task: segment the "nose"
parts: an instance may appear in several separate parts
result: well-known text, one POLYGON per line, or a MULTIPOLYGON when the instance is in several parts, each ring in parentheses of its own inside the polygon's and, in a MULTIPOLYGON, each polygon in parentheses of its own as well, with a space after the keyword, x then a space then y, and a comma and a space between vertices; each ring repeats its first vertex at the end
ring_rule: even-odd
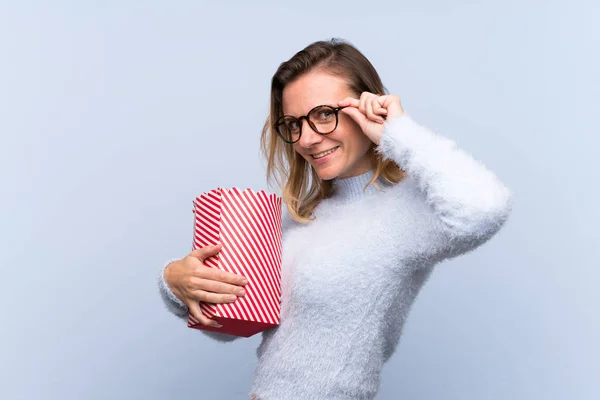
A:
POLYGON ((310 125, 307 120, 302 120, 301 135, 298 144, 302 147, 309 148, 323 141, 323 135, 320 134, 314 131, 310 125))

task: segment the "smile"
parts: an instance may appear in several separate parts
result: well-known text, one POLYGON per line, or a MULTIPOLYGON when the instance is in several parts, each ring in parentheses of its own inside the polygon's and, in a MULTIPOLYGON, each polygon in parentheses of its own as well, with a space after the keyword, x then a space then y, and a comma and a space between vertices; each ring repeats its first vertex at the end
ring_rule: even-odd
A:
POLYGON ((339 147, 339 146, 332 149, 316 154, 310 155, 315 159, 319 159, 324 157, 332 153, 338 149, 339 147))

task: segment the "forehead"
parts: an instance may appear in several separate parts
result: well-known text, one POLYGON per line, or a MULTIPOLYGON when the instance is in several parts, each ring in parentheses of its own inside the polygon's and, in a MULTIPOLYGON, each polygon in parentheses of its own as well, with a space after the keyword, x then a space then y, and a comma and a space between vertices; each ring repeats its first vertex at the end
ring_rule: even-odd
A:
POLYGON ((327 72, 318 70, 306 74, 299 77, 284 87, 282 94, 282 104, 284 115, 298 116, 307 114, 314 107, 320 105, 329 105, 336 106, 338 102, 344 98, 352 95, 344 78, 327 72))

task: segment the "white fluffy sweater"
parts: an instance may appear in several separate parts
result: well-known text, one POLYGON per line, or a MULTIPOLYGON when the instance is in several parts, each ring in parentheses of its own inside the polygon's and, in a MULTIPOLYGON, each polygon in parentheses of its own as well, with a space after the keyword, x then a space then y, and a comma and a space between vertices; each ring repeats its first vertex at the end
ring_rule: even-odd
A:
MULTIPOLYGON (((371 185, 363 191, 373 172, 346 179, 335 179, 335 195, 320 203, 315 212, 316 220, 307 225, 298 224, 286 216, 284 221, 281 317, 279 326, 263 333, 262 341, 257 350, 258 361, 251 393, 261 400, 288 400, 321 399, 326 400, 373 399, 379 389, 381 369, 397 346, 406 317, 419 291, 437 263, 473 250, 491 238, 507 220, 512 206, 512 193, 493 173, 450 140, 414 122, 408 114, 387 123, 377 151, 395 161, 409 176, 394 186, 379 180, 380 191, 371 185)), ((169 311, 184 318, 188 310, 168 289, 161 273, 159 281, 160 291, 169 311)), ((219 341, 231 341, 237 337, 202 331, 207 335, 219 341)))

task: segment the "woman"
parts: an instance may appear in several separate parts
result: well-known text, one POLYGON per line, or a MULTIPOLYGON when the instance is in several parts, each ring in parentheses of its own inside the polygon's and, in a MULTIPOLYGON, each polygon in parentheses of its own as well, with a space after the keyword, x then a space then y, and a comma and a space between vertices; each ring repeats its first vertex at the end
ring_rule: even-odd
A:
MULTIPOLYGON (((490 171, 451 141, 418 124, 405 113, 397 96, 387 94, 374 66, 355 48, 343 41, 314 42, 280 66, 272 80, 270 113, 261 138, 263 151, 268 161, 267 174, 282 186, 287 213, 284 218, 280 325, 263 333, 251 395, 259 400, 312 399, 373 399, 378 391, 381 369, 397 347, 405 319, 416 296, 437 263, 473 250, 491 238, 506 221, 511 209, 511 193, 490 171)), ((160 280, 161 293, 168 309, 185 318, 188 311, 204 324, 214 324, 199 311, 198 301, 227 302, 243 294, 244 278, 203 267, 202 260, 218 253, 219 247, 197 250, 181 260, 168 264, 160 280)), ((236 337, 202 331, 217 340, 230 341, 236 337)))

